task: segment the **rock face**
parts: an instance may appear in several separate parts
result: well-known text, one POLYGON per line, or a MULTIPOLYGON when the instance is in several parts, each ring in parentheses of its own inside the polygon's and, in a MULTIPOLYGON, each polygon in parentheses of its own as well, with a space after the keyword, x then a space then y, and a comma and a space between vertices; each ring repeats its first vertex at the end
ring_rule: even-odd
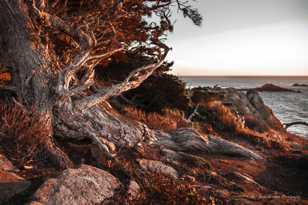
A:
POLYGON ((279 120, 274 116, 273 112, 270 108, 265 105, 262 99, 259 94, 255 91, 253 90, 249 90, 246 95, 250 103, 255 109, 257 112, 254 113, 257 118, 256 119, 264 122, 268 128, 271 128, 277 130, 281 130, 283 126, 279 120))
POLYGON ((270 129, 279 130, 279 131, 283 129, 283 125, 281 123, 274 115, 271 109, 265 105, 262 99, 256 90, 248 90, 247 92, 239 91, 233 88, 229 88, 225 89, 217 87, 213 88, 196 88, 192 90, 193 94, 192 99, 194 103, 200 105, 199 113, 202 114, 207 121, 218 122, 213 126, 218 126, 220 122, 223 127, 228 127, 229 121, 234 121, 231 127, 240 126, 241 123, 251 129, 260 132, 264 132, 270 129))
POLYGON ((171 167, 166 165, 163 163, 159 161, 150 160, 144 159, 139 159, 138 161, 141 168, 146 171, 159 174, 164 174, 162 175, 168 176, 175 179, 178 178, 178 174, 176 170, 175 169, 171 167))
POLYGON ((32 205, 36 204, 69 205, 89 205, 100 204, 106 200, 114 195, 116 189, 120 187, 120 182, 112 175, 107 172, 97 168, 91 166, 83 165, 77 169, 68 169, 63 172, 62 175, 57 178, 47 180, 37 191, 34 196, 35 201, 31 203, 32 205))

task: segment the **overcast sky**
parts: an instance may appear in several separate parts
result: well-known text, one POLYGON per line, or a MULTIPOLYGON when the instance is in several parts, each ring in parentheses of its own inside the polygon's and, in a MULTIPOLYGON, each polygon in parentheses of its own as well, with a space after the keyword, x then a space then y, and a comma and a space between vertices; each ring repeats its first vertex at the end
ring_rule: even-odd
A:
POLYGON ((178 17, 175 27, 174 33, 169 35, 168 44, 174 48, 167 58, 175 61, 174 73, 181 75, 308 75, 308 0, 199 0, 195 5, 205 19, 201 28, 195 26, 188 20, 178 17))

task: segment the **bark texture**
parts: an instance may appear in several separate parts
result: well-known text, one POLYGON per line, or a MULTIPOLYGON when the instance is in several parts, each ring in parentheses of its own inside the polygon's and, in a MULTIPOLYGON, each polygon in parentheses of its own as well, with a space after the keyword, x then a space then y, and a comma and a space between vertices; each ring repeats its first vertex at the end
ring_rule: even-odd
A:
POLYGON ((68 139, 82 140, 89 139, 100 148, 103 153, 112 158, 122 146, 129 147, 142 146, 142 144, 154 144, 178 151, 187 152, 214 153, 222 152, 226 154, 243 156, 252 159, 262 159, 257 155, 244 148, 215 137, 205 137, 191 130, 180 131, 170 135, 164 133, 151 130, 144 124, 127 119, 115 112, 107 102, 109 98, 119 95, 126 91, 137 87, 153 73, 163 62, 169 49, 165 47, 160 51, 161 56, 151 63, 137 68, 131 72, 123 82, 92 92, 84 92, 93 85, 94 75, 93 67, 97 64, 98 60, 105 58, 122 49, 122 47, 103 54, 92 53, 98 41, 92 35, 79 28, 75 29, 68 26, 63 20, 44 11, 44 7, 37 6, 33 0, 31 4, 16 0, 5 0, 0 2, 0 29, 2 33, 0 41, 1 45, 0 61, 3 65, 12 69, 13 73, 13 85, 16 89, 17 101, 28 109, 33 108, 49 128, 49 136, 46 142, 46 149, 53 160, 61 167, 71 166, 70 161, 62 151, 55 146, 52 139, 54 135, 68 139), (48 26, 68 33, 72 38, 79 39, 80 52, 63 68, 58 70, 51 60, 52 53, 47 44, 39 43, 37 38, 33 41, 33 19, 30 15, 35 15, 39 20, 48 22, 48 26), (85 66, 87 66, 87 72, 81 80, 76 80, 76 72, 85 66))

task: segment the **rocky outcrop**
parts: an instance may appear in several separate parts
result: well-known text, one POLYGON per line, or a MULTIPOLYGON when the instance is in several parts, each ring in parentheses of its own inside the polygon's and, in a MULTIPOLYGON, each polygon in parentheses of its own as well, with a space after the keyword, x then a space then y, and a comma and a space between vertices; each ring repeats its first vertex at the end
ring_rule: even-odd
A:
POLYGON ((301 91, 296 91, 291 89, 285 88, 272 84, 268 83, 269 84, 265 84, 262 86, 254 89, 260 92, 299 92, 301 91))
POLYGON ((227 88, 225 89, 217 87, 213 88, 196 88, 192 90, 192 99, 195 105, 199 105, 198 111, 202 118, 200 119, 212 123, 218 129, 229 129, 226 131, 234 131, 237 129, 244 127, 260 132, 264 132, 272 129, 280 131, 283 130, 283 126, 279 120, 275 116, 270 108, 265 105, 262 99, 256 90, 240 91, 233 88, 227 88))
POLYGON ((107 199, 112 197, 117 189, 119 188, 120 182, 112 175, 107 172, 97 168, 90 166, 86 165, 82 165, 79 169, 68 169, 63 172, 62 175, 57 178, 50 179, 45 182, 37 191, 34 196, 35 200, 31 205, 39 204, 43 204, 66 205, 78 204, 79 205, 92 205, 99 204, 103 202, 107 199))
MULTIPOLYGON (((253 115, 250 115, 251 116, 254 116, 255 118, 255 122, 260 121, 260 122, 264 122, 267 127, 273 129, 278 130, 282 130, 283 126, 281 122, 279 120, 274 114, 272 110, 267 106, 264 103, 262 99, 259 94, 255 91, 253 90, 249 90, 246 95, 251 105, 253 106, 254 110, 253 115)), ((244 113, 244 117, 247 116, 250 116, 249 115, 245 114, 244 113)), ((246 118, 247 123, 249 123, 249 120, 246 118)), ((249 128, 249 124, 248 125, 249 128)))

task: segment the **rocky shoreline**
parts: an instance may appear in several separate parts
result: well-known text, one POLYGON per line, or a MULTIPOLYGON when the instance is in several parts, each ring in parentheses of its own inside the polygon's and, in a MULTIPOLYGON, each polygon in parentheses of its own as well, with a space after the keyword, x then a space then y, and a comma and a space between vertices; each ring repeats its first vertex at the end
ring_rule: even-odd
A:
MULTIPOLYGON (((183 123, 178 123, 173 130, 166 132, 156 129, 152 130, 158 138, 151 143, 140 143, 135 147, 124 147, 111 158, 98 151, 97 145, 87 142, 66 143, 58 139, 59 145, 69 156, 76 166, 65 170, 59 170, 45 163, 31 163, 21 166, 14 163, 14 156, 5 149, 6 143, 1 140, 0 161, 0 204, 29 204, 33 205, 54 204, 161 204, 288 204, 308 204, 308 142, 304 138, 287 133, 280 121, 276 118, 271 110, 263 102, 257 91, 251 89, 245 93, 232 88, 225 89, 217 88, 195 88, 189 91, 191 98, 193 110, 183 119, 183 123)), ((140 123, 126 116, 119 110, 109 107, 110 113, 120 116, 121 120, 131 123, 140 123)))

